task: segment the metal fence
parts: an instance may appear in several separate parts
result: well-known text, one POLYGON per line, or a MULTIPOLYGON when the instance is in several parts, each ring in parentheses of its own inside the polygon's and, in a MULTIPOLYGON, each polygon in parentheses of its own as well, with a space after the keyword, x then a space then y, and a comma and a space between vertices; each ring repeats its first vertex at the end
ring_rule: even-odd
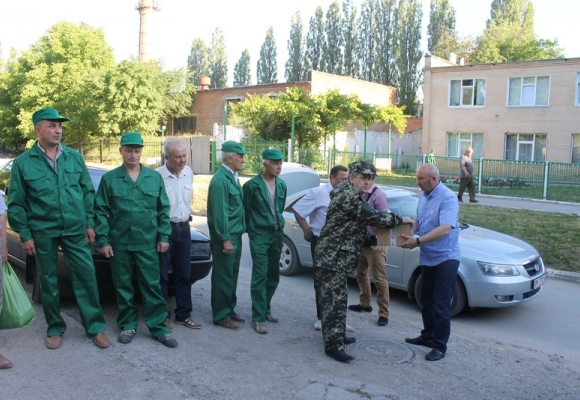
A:
MULTIPOLYGON (((106 140, 97 141, 83 142, 83 156, 86 162, 91 162, 108 164, 113 165, 120 165, 122 162, 122 158, 119 151, 120 143, 119 139, 104 141, 106 140)), ((141 163, 152 167, 157 167, 161 165, 162 144, 160 137, 159 140, 145 140, 141 159, 141 163)), ((71 147, 75 148, 74 143, 71 147)))
MULTIPOLYGON (((241 174, 257 174, 263 169, 261 155, 263 151, 270 148, 274 148, 280 150, 286 159, 286 142, 266 141, 260 138, 255 138, 257 139, 243 140, 242 142, 244 149, 250 152, 250 154, 246 155, 244 159, 245 160, 241 174)), ((212 158, 212 169, 215 173, 222 162, 222 154, 221 149, 217 149, 212 145, 212 150, 215 154, 212 158)))

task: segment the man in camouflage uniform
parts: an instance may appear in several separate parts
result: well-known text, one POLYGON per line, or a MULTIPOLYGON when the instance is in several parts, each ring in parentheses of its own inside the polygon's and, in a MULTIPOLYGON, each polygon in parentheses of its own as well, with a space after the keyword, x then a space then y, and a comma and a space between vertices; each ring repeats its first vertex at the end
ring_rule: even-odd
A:
POLYGON ((355 338, 345 338, 345 332, 348 288, 347 283, 347 275, 353 273, 357 265, 358 256, 364 246, 376 245, 376 236, 370 234, 366 228, 368 225, 386 228, 391 228, 404 223, 412 224, 412 219, 376 210, 362 199, 361 195, 368 186, 371 176, 375 175, 366 161, 359 161, 349 164, 349 179, 334 188, 330 194, 331 200, 328 210, 325 224, 321 232, 315 255, 315 274, 320 284, 320 301, 322 305, 322 328, 325 353, 339 361, 349 361, 355 358, 345 351, 345 344, 354 343, 355 338))

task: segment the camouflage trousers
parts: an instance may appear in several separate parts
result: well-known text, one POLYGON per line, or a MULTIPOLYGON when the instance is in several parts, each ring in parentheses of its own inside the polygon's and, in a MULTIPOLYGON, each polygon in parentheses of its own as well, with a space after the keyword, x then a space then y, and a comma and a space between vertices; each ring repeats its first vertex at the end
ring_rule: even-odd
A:
POLYGON ((347 273, 344 271, 331 270, 323 268, 315 268, 316 277, 319 284, 319 297, 322 310, 322 332, 325 351, 339 350, 346 350, 343 341, 345 335, 348 291, 347 280, 347 273))

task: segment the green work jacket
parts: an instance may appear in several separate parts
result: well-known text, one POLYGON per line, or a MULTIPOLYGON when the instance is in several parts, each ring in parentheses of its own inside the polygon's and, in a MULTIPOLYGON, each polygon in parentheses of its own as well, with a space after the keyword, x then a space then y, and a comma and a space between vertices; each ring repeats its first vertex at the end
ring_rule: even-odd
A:
MULTIPOLYGON (((275 229, 275 222, 271 207, 270 197, 269 197, 267 185, 261 173, 247 182, 243 186, 245 215, 246 221, 247 231, 250 235, 254 233, 272 233, 275 229)), ((285 221, 283 215, 285 205, 287 189, 286 183, 281 178, 276 178, 275 182, 275 209, 279 224, 280 231, 284 229, 285 221)))
POLYGON ((208 226, 212 240, 224 241, 229 240, 233 237, 240 237, 246 230, 243 203, 243 193, 240 183, 228 169, 222 165, 213 177, 208 188, 207 211, 207 216, 208 226))
POLYGON ((114 248, 131 251, 150 250, 156 247, 158 242, 168 243, 168 238, 171 233, 170 218, 169 219, 170 205, 166 192, 162 176, 155 170, 141 165, 141 171, 136 182, 130 177, 123 165, 103 175, 95 199, 95 230, 99 247, 100 248, 110 245, 114 248))
POLYGON ((31 148, 15 159, 12 165, 8 197, 8 217, 11 228, 20 234, 20 242, 25 242, 34 238, 46 238, 84 234, 87 228, 94 228, 93 202, 95 193, 93 184, 81 155, 76 151, 62 144, 62 152, 57 161, 57 174, 36 141, 31 148))

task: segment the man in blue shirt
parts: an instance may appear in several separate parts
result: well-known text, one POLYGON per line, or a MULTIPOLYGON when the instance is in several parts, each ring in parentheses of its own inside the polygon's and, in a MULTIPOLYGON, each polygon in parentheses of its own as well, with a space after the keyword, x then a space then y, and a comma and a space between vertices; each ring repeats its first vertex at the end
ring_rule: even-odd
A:
POLYGON ((411 249, 421 245, 420 259, 422 283, 421 293, 423 328, 419 337, 406 339, 407 343, 426 346, 433 349, 424 357, 430 361, 436 361, 444 357, 447 349, 447 344, 450 334, 450 326, 451 302, 453 295, 460 259, 458 216, 459 206, 454 193, 440 182, 439 172, 436 166, 431 164, 425 164, 419 168, 416 174, 418 185, 422 191, 417 208, 417 219, 413 226, 413 231, 418 233, 414 236, 403 235, 407 240, 401 247, 411 249))

